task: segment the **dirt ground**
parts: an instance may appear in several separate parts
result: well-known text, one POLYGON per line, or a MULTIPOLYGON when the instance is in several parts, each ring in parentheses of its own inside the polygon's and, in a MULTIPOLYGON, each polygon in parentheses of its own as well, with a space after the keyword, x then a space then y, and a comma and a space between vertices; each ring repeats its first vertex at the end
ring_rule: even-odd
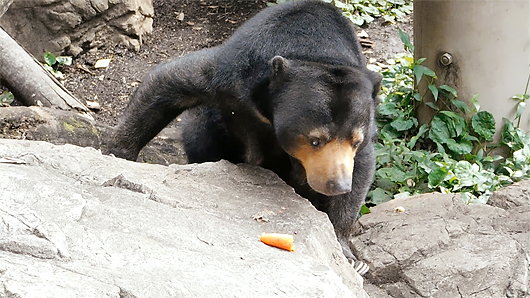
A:
MULTIPOLYGON (((63 84, 79 98, 98 102, 102 109, 95 113, 97 121, 112 126, 116 124, 130 96, 141 80, 142 76, 158 64, 169 61, 190 52, 217 45, 230 36, 242 23, 267 6, 267 0, 154 0, 155 15, 152 34, 143 37, 143 44, 139 52, 117 47, 94 49, 75 58, 72 66, 62 69, 66 79, 63 84), (93 66, 96 61, 105 58, 113 58, 108 69, 94 69, 93 66), (183 22, 177 19, 180 13, 184 14, 183 22), (90 70, 92 74, 82 70, 78 65, 90 70)), ((373 47, 362 47, 369 59, 382 61, 403 50, 397 31, 398 27, 412 35, 412 16, 407 23, 383 24, 381 20, 376 20, 365 28, 359 28, 359 33, 362 29, 369 35, 368 39, 373 42, 373 47)))

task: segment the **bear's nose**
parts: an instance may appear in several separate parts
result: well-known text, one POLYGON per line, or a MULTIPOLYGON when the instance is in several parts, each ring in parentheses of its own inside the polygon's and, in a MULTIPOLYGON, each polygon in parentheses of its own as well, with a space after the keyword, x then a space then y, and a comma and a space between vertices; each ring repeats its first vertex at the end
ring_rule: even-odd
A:
POLYGON ((341 179, 339 180, 328 180, 327 184, 326 184, 328 191, 331 195, 337 195, 347 193, 351 191, 352 183, 351 179, 341 179))

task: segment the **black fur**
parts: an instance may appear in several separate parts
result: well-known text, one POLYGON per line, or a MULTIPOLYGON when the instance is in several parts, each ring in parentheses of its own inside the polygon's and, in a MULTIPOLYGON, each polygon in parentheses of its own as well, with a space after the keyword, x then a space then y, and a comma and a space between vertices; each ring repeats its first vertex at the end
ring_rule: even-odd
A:
POLYGON ((173 119, 186 110, 191 110, 192 118, 183 128, 185 148, 190 162, 202 162, 226 159, 235 163, 244 162, 263 166, 274 171, 317 207, 328 214, 347 257, 354 258, 347 244, 354 223, 372 180, 375 167, 373 140, 376 133, 374 120, 375 98, 379 90, 381 77, 367 69, 353 26, 333 6, 318 0, 309 0, 277 5, 264 10, 244 24, 229 40, 217 47, 196 52, 159 66, 147 75, 132 98, 109 146, 108 153, 135 161, 140 150, 173 119), (296 137, 323 126, 334 139, 349 139, 353 129, 362 129, 364 140, 357 149, 351 192, 334 196, 327 196, 316 192, 307 184, 305 168, 292 154, 296 137))

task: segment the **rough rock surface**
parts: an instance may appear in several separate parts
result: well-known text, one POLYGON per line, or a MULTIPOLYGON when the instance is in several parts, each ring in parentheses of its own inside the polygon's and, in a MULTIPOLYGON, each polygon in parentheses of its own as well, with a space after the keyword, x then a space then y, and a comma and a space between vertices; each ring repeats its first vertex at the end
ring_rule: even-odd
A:
POLYGON ((97 150, 69 145, 59 146, 44 142, 0 139, 0 297, 310 297, 368 297, 362 289, 362 281, 345 259, 326 215, 315 210, 308 201, 298 196, 274 174, 261 168, 224 162, 177 166, 166 166, 136 163, 101 155, 97 150), (294 234, 296 251, 288 252, 264 245, 258 239, 262 231, 294 234))
POLYGON ((503 189, 491 197, 489 205, 464 205, 459 195, 447 194, 434 194, 394 200, 373 208, 371 214, 362 217, 358 223, 358 235, 352 242, 356 253, 372 267, 367 277, 369 284, 364 286, 370 296, 381 298, 387 297, 486 298, 513 297, 524 298, 530 297, 529 287, 530 239, 530 182, 524 182, 503 189))
POLYGON ((2 17, 5 12, 7 10, 14 0, 0 0, 0 18, 2 17))
POLYGON ((83 51, 103 45, 123 44, 128 47, 138 50, 141 44, 143 35, 152 31, 153 17, 154 13, 152 0, 26 0, 22 1, 15 1, 0 20, 0 25, 27 50, 39 59, 46 50, 58 54, 65 52, 70 55, 76 56, 83 51))
MULTIPOLYGON (((344 259, 325 214, 320 213, 271 173, 259 168, 222 162, 197 165, 167 166, 134 163, 101 155, 94 149, 69 145, 55 146, 48 143, 0 139, 0 280, 0 297, 181 297, 271 297, 368 297, 360 288, 361 281, 344 259), (289 253, 265 246, 257 240, 260 232, 283 232, 295 235, 295 253, 289 253)), ((494 192, 487 205, 464 205, 458 195, 430 194, 394 200, 373 208, 371 214, 363 216, 358 223, 358 232, 352 243, 356 255, 370 265, 371 270, 365 277, 364 289, 370 297, 385 298, 433 297, 438 298, 530 298, 530 181, 524 181, 494 192)), ((29 137, 34 132, 22 129, 29 137)))
MULTIPOLYGON (((11 107, 0 108, 0 138, 45 141, 58 145, 69 144, 86 147, 92 147, 97 149, 104 148, 109 135, 113 132, 113 128, 104 125, 72 111, 64 111, 57 109, 32 106, 32 107, 15 106, 11 107)), ((152 140, 148 144, 141 152, 138 161, 164 165, 175 164, 186 164, 187 160, 181 142, 181 136, 180 131, 174 127, 167 127, 152 140)))

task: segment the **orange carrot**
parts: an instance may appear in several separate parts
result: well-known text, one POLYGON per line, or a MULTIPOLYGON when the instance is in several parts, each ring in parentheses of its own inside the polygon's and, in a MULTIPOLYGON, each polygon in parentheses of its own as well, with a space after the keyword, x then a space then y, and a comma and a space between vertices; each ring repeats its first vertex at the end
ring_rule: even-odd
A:
POLYGON ((293 244, 293 236, 291 235, 286 234, 268 233, 262 233, 260 237, 260 240, 264 243, 268 245, 290 251, 294 251, 293 244))

